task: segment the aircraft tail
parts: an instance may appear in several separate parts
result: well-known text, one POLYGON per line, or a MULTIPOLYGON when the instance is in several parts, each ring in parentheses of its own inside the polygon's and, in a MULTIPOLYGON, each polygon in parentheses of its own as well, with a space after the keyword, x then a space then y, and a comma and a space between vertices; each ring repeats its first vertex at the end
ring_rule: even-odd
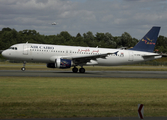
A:
POLYGON ((132 48, 128 50, 132 50, 141 51, 149 52, 153 52, 156 44, 157 39, 160 29, 160 27, 152 27, 148 33, 132 48))

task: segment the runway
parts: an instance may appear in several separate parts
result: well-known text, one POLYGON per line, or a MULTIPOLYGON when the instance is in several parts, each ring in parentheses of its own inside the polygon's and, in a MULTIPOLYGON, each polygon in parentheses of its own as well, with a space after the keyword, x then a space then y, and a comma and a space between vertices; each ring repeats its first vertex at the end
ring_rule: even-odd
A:
POLYGON ((0 76, 13 77, 89 77, 100 78, 98 77, 105 78, 167 78, 167 71, 88 71, 85 73, 74 73, 67 71, 35 71, 28 70, 23 72, 24 71, 16 70, 0 70, 0 76))

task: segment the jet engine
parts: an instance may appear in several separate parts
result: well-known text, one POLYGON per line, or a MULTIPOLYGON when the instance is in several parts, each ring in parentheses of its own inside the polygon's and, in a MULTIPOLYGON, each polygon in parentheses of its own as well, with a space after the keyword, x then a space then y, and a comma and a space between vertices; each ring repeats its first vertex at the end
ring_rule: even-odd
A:
POLYGON ((56 63, 47 63, 47 67, 50 68, 70 68, 72 64, 72 61, 68 59, 64 59, 58 58, 60 59, 56 59, 55 62, 56 63))

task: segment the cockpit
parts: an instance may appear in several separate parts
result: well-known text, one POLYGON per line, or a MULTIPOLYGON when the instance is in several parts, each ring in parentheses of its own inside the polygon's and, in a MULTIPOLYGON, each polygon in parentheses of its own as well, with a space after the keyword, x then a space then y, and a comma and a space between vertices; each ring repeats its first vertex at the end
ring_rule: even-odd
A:
POLYGON ((17 47, 11 47, 7 49, 17 50, 17 47))

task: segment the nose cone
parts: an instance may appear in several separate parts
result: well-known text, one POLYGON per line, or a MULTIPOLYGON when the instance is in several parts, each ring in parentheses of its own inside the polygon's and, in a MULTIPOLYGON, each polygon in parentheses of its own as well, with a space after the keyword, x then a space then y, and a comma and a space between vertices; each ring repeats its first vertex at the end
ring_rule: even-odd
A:
POLYGON ((0 55, 3 51, 4 50, 0 50, 0 55))
POLYGON ((6 51, 2 51, 1 55, 2 53, 2 56, 7 57, 7 52, 6 51))

